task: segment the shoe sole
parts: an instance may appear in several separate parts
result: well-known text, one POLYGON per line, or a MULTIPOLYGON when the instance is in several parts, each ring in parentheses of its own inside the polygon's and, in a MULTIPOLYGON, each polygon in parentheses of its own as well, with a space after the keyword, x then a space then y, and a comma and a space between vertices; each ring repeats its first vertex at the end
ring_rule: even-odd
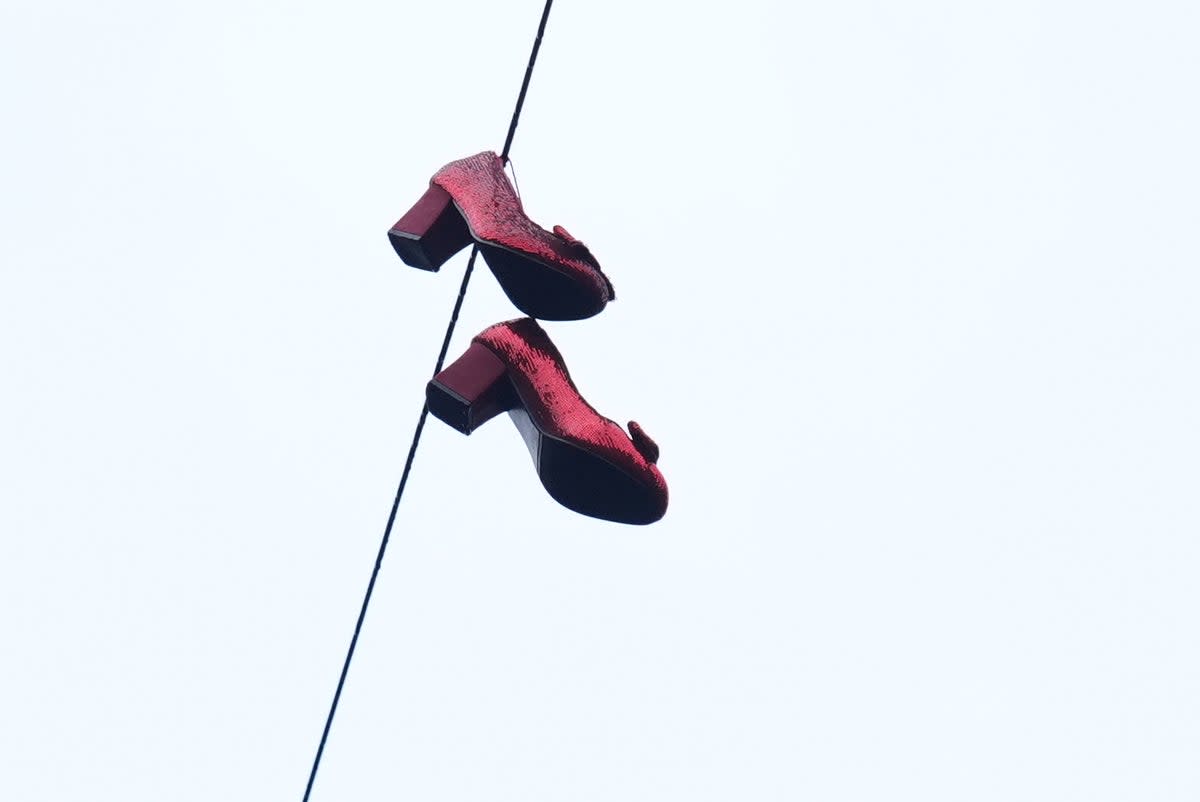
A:
POLYGON ((506 295, 518 309, 530 317, 546 320, 576 320, 592 317, 603 309, 604 303, 598 303, 595 296, 579 278, 561 272, 554 267, 534 260, 527 256, 490 243, 479 242, 481 252, 506 295))

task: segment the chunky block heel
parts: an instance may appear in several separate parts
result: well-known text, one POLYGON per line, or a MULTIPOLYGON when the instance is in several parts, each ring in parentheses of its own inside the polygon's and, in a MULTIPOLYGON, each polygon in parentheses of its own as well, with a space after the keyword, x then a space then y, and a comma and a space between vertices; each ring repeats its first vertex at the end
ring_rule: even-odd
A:
POLYGON ((469 349, 457 360, 434 377, 427 385, 427 400, 430 412, 436 417, 464 434, 469 434, 484 423, 499 414, 514 407, 518 401, 508 376, 506 364, 487 347, 473 342, 469 349))
POLYGON ((472 240, 467 224, 447 191, 439 186, 431 185, 421 198, 388 232, 389 239, 397 253, 406 264, 424 270, 437 271, 448 259, 468 245, 472 240))

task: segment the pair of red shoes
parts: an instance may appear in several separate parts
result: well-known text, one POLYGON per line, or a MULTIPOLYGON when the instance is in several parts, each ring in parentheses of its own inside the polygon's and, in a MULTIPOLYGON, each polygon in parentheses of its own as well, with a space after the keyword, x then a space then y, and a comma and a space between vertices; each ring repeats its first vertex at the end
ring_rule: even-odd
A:
POLYGON ((631 524, 650 524, 665 515, 668 498, 666 483, 657 467, 658 447, 634 421, 628 431, 596 412, 578 393, 558 349, 534 319, 575 320, 597 315, 616 294, 590 250, 559 226, 548 232, 528 219, 496 153, 486 152, 448 164, 434 175, 425 194, 389 231, 389 238, 404 263, 432 271, 474 241, 511 302, 529 317, 497 324, 477 335, 466 353, 430 381, 426 389, 430 413, 467 435, 500 412, 507 411, 526 441, 542 484, 554 499, 570 509, 597 518, 631 524))

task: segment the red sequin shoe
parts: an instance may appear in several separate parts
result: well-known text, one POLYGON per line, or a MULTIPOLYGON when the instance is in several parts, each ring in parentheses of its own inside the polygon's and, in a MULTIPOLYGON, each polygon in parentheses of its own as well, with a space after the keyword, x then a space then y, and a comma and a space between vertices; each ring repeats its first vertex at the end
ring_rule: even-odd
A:
POLYGON ((551 320, 575 320, 595 316, 615 297, 611 284, 588 249, 559 225, 549 232, 530 221, 504 171, 501 159, 493 152, 488 151, 446 165, 432 177, 428 191, 389 231, 389 239, 402 260, 410 266, 433 271, 474 239, 507 296, 519 310, 533 317, 551 320))
POLYGON ((664 517, 669 497, 664 478, 655 465, 660 450, 636 422, 630 422, 628 435, 618 424, 598 414, 578 393, 560 354, 543 329, 533 319, 525 318, 494 325, 475 337, 467 351, 426 385, 430 413, 466 435, 501 412, 507 410, 526 442, 543 485, 556 501, 584 515, 627 524, 649 524, 664 517))

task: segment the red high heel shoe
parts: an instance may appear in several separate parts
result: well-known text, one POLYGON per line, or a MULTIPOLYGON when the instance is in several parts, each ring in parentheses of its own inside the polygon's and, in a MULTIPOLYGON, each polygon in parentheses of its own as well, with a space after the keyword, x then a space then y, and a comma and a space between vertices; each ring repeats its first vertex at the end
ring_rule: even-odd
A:
POLYGON ((664 517, 669 497, 664 478, 655 465, 660 450, 635 421, 629 423, 629 436, 618 424, 598 414, 578 393, 560 354, 543 329, 533 319, 525 318, 494 325, 475 337, 467 352, 427 383, 427 397, 430 413, 466 435, 501 412, 507 410, 526 441, 543 485, 556 501, 581 514, 621 523, 648 524, 664 517))
POLYGON ((529 220, 504 171, 501 159, 493 152, 487 151, 446 165, 434 175, 425 194, 389 231, 389 239, 402 260, 410 266, 433 271, 474 239, 507 296, 519 310, 533 317, 551 320, 577 320, 597 315, 615 295, 611 284, 588 249, 559 225, 549 232, 529 220))

